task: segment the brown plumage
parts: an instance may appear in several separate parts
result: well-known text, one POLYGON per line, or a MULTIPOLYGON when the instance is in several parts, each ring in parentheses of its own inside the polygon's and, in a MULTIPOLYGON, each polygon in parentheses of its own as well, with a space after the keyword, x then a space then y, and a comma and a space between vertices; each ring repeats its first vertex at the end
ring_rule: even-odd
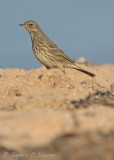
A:
POLYGON ((89 75, 89 76, 93 77, 96 75, 94 74, 89 72, 81 68, 74 63, 59 47, 48 38, 40 28, 38 24, 36 22, 32 21, 26 21, 25 23, 20 25, 21 26, 25 27, 30 34, 32 42, 32 46, 34 54, 39 61, 49 69, 52 68, 58 68, 64 72, 64 68, 67 68, 76 69, 84 73, 89 75))

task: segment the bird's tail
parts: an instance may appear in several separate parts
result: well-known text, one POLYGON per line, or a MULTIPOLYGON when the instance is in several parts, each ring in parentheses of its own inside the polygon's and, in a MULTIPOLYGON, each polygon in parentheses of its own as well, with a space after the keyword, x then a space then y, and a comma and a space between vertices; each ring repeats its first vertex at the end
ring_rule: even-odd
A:
POLYGON ((73 65, 73 69, 74 68, 92 77, 94 77, 96 75, 92 73, 85 70, 81 68, 76 65, 73 65))
POLYGON ((92 77, 96 76, 95 75, 95 74, 92 73, 82 69, 76 69, 92 77))

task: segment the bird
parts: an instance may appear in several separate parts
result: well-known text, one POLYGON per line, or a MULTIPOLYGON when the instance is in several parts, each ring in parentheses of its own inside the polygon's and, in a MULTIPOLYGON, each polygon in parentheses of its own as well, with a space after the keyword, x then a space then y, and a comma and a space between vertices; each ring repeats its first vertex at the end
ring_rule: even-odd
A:
POLYGON ((41 63, 48 69, 53 68, 57 68, 64 72, 65 74, 65 68, 75 69, 84 73, 92 77, 93 77, 96 75, 92 73, 81 68, 64 53, 55 43, 50 40, 42 30, 39 25, 35 21, 29 20, 30 21, 26 21, 24 24, 20 24, 20 26, 23 26, 29 33, 31 37, 32 45, 33 52, 35 56, 40 62, 41 63))

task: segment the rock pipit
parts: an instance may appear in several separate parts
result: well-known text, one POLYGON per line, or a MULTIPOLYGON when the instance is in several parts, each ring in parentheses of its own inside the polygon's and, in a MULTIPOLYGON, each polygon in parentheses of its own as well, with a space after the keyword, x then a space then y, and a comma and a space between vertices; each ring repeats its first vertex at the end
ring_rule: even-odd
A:
POLYGON ((89 76, 93 77, 96 75, 94 74, 89 72, 81 68, 74 63, 60 48, 47 37, 36 22, 30 20, 25 22, 26 23, 19 25, 25 27, 30 34, 32 42, 32 46, 34 54, 39 61, 44 65, 45 65, 47 69, 54 68, 58 68, 64 72, 64 68, 67 68, 76 69, 84 73, 89 75, 89 76))

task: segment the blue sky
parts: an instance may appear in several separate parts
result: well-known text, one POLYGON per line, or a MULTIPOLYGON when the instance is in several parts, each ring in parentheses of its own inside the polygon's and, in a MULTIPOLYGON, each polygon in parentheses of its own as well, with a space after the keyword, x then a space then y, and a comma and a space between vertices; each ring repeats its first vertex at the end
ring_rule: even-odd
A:
POLYGON ((26 69, 39 68, 41 65, 34 56, 32 51, 32 47, 31 40, 29 34, 23 27, 19 27, 19 24, 23 23, 27 20, 33 20, 37 22, 48 37, 58 45, 71 59, 75 59, 77 57, 84 57, 88 60, 97 63, 114 64, 114 0, 22 0, 18 1, 14 0, 7 1, 5 0, 1 0, 0 3, 0 64, 0 68, 22 68, 26 69))

